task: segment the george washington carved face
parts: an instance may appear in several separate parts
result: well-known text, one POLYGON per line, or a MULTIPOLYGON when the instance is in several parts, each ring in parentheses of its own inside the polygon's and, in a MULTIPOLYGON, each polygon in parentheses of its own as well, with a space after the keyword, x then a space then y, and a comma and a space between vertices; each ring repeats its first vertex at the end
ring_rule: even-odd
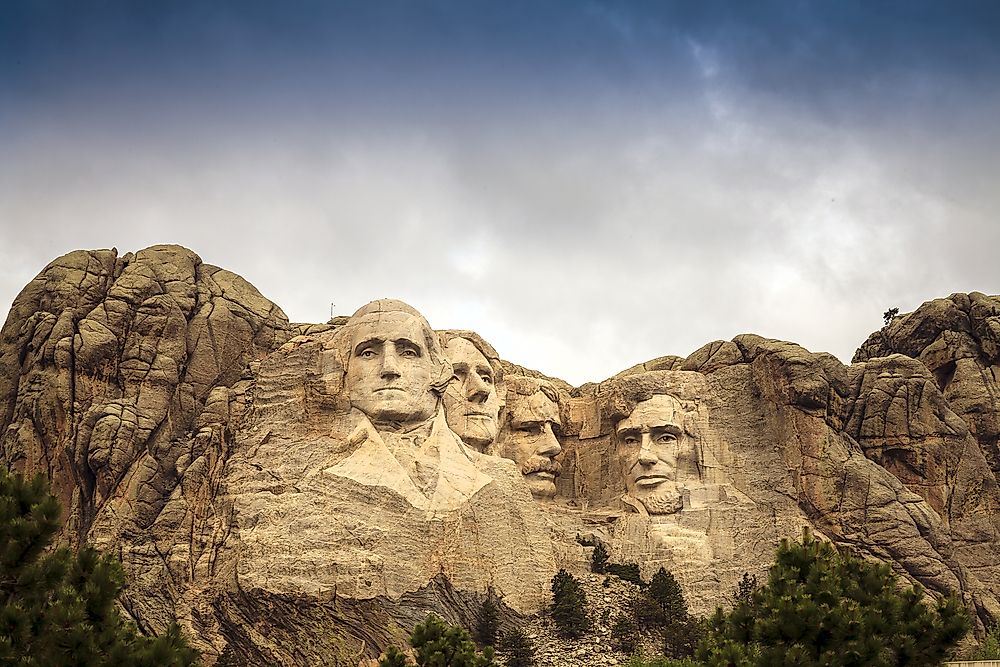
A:
POLYGON ((668 514, 681 510, 683 503, 681 488, 677 480, 677 462, 681 441, 684 436, 682 424, 683 408, 677 399, 668 395, 656 395, 650 399, 639 403, 628 416, 615 426, 617 444, 616 451, 625 475, 626 488, 631 496, 642 503, 650 514, 668 514))
POLYGON ((432 347, 437 341, 425 319, 403 303, 394 308, 395 302, 373 302, 356 313, 347 324, 351 328, 345 385, 352 406, 362 411, 376 424, 407 424, 427 420, 434 414, 440 394, 437 387, 442 371, 441 353, 432 347))

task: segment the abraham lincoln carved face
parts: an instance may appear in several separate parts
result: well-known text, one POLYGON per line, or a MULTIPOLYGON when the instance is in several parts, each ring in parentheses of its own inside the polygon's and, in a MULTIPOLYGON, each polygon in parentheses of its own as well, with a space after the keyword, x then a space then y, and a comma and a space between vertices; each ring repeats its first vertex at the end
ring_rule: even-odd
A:
POLYGON ((682 424, 683 409, 679 400, 670 395, 656 395, 650 399, 639 403, 628 416, 616 425, 616 451, 625 474, 625 482, 628 493, 642 504, 650 514, 669 514, 679 511, 683 506, 682 489, 677 479, 677 461, 684 436, 682 424))

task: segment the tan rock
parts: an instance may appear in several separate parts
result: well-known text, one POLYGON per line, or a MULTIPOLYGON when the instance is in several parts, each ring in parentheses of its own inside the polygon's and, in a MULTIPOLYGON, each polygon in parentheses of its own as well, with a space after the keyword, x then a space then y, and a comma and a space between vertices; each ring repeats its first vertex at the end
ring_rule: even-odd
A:
MULTIPOLYGON (((693 611, 707 613, 726 599, 743 572, 763 574, 781 537, 797 537, 803 525, 868 557, 885 560, 902 576, 938 594, 959 593, 983 624, 1000 617, 999 421, 1000 298, 974 293, 937 299, 895 319, 863 344, 850 368, 830 356, 750 334, 708 344, 685 359, 669 356, 634 366, 605 381, 577 387, 506 361, 473 332, 436 332, 412 306, 384 299, 326 324, 292 324, 247 282, 177 246, 158 246, 120 257, 115 250, 77 251, 54 261, 20 293, 0 334, 0 444, 5 462, 24 472, 44 471, 66 510, 62 540, 88 541, 121 555, 130 583, 121 602, 146 630, 158 631, 179 619, 210 663, 219 655, 251 665, 358 665, 403 640, 429 610, 468 627, 489 588, 502 596, 506 614, 537 614, 547 606, 550 578, 562 566, 586 578, 590 551, 576 536, 603 540, 617 562, 636 562, 646 577, 665 566, 681 581, 693 611)), ((604 623, 573 665, 611 661, 604 623)), ((544 656, 566 653, 539 623, 544 656)))

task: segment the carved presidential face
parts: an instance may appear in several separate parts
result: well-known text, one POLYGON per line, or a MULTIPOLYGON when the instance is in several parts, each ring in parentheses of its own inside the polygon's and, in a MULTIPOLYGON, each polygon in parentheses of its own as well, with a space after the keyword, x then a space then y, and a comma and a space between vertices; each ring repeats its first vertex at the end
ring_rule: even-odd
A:
POLYGON ((446 418, 450 428, 468 445, 483 452, 496 438, 498 430, 498 415, 500 407, 500 399, 497 394, 493 369, 487 359, 470 340, 456 336, 448 342, 444 351, 452 366, 456 379, 449 384, 443 396, 446 418))
POLYGON ((360 318, 352 335, 345 382, 351 405, 365 413, 376 424, 398 423, 403 424, 422 421, 432 417, 439 397, 432 390, 437 363, 431 358, 426 342, 428 333, 422 318, 400 311, 369 313, 360 318))
POLYGON ((650 514, 668 514, 681 510, 683 502, 680 487, 677 481, 677 460, 683 429, 681 425, 682 407, 676 398, 665 395, 657 395, 638 404, 628 417, 616 425, 617 452, 625 472, 626 486, 629 494, 641 502, 650 514))
POLYGON ((561 427, 558 405, 553 398, 540 389, 528 396, 508 391, 507 401, 508 417, 506 428, 501 437, 500 449, 503 456, 514 460, 519 466, 534 497, 540 499, 552 498, 556 491, 555 480, 561 472, 561 465, 553 459, 562 451, 555 434, 561 427))

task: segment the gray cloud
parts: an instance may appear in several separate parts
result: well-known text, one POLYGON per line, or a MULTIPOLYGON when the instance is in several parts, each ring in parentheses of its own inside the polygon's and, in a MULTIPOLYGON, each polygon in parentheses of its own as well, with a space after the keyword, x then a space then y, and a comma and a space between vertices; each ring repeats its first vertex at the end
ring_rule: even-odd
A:
MULTIPOLYGON (((915 18, 897 31, 860 30, 866 16, 850 12, 831 23, 809 2, 764 18, 684 13, 685 2, 656 20, 595 3, 559 33, 536 26, 521 32, 509 16, 493 17, 524 50, 538 57, 543 36, 556 44, 534 77, 525 52, 471 49, 468 63, 447 49, 413 56, 423 64, 448 62, 445 74, 409 64, 398 82, 377 64, 398 62, 399 53, 369 55, 358 72, 343 65, 296 69, 304 54, 281 54, 276 43, 262 43, 259 88, 241 59, 256 33, 243 22, 220 18, 228 37, 207 70, 231 74, 214 86, 188 63, 172 70, 160 89, 155 78, 133 88, 113 79, 48 87, 36 72, 18 80, 0 118, 8 121, 0 175, 0 303, 6 303, 49 260, 72 249, 116 246, 123 252, 159 242, 181 242, 210 262, 241 274, 298 321, 325 321, 332 301, 342 315, 377 297, 392 296, 410 301, 437 327, 478 329, 507 358, 582 384, 661 354, 685 355, 707 342, 750 331, 832 352, 846 361, 891 305, 908 311, 927 299, 958 291, 1000 292, 993 256, 998 239, 1000 86, 968 58, 994 62, 998 49, 983 46, 983 27, 945 24, 948 34, 969 36, 965 47, 943 46, 937 62, 905 39, 924 30, 915 18), (881 60, 875 45, 884 37, 890 55, 881 60)), ((488 39, 481 29, 462 34, 456 18, 447 43, 474 45, 488 39)), ((325 56, 321 31, 312 31, 303 42, 325 56)), ((202 28, 193 45, 201 50, 217 29, 202 28)), ((381 40, 415 47, 411 35, 392 42, 390 31, 381 40)))

